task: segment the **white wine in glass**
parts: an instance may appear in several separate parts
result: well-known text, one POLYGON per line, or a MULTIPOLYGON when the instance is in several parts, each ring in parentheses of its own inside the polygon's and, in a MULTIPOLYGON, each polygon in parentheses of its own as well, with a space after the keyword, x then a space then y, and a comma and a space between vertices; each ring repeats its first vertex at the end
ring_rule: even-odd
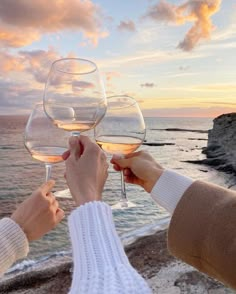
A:
POLYGON ((24 138, 24 143, 26 148, 34 159, 44 162, 46 169, 46 182, 50 179, 52 164, 58 163, 63 161, 62 155, 67 149, 68 151, 67 145, 69 134, 63 130, 57 128, 44 112, 44 108, 42 103, 38 103, 40 104, 36 104, 29 118, 25 129, 24 138))
POLYGON ((46 83, 44 93, 44 108, 46 113, 53 121, 56 126, 72 133, 72 135, 78 135, 82 132, 87 131, 93 128, 98 124, 105 114, 107 105, 106 96, 104 86, 96 64, 88 60, 76 58, 63 58, 53 62, 46 83))
MULTIPOLYGON (((97 143, 106 153, 114 155, 115 154, 124 156, 133 152, 139 148, 145 138, 146 131, 143 116, 138 104, 134 99, 128 96, 113 96, 107 98, 107 111, 105 116, 101 122, 96 126, 94 131, 95 139, 97 143)), ((126 193, 125 184, 123 176, 123 172, 121 172, 121 198, 119 203, 113 206, 113 209, 117 209, 131 207, 137 206, 133 203, 128 201, 126 193)))

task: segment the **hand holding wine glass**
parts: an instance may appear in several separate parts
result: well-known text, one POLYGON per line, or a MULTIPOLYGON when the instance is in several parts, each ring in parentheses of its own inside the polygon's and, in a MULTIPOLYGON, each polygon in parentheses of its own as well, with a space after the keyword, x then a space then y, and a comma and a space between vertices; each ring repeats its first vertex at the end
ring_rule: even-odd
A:
POLYGON ((66 58, 53 61, 45 87, 44 96, 44 109, 47 114, 59 128, 72 132, 72 135, 78 135, 82 132, 92 129, 103 117, 106 111, 106 98, 104 86, 96 65, 96 64, 88 60, 76 58, 66 58))
MULTIPOLYGON (((110 154, 126 155, 131 153, 135 151, 142 143, 145 137, 146 132, 144 120, 140 109, 137 102, 132 98, 128 96, 114 96, 107 98, 107 111, 105 116, 101 122, 96 126, 95 131, 95 138, 98 145, 106 152, 110 154)), ((127 200, 125 185, 123 177, 123 172, 121 172, 121 198, 120 202, 112 208, 120 208, 137 206, 127 200)))
POLYGON ((47 116, 44 111, 43 105, 44 104, 40 103, 35 106, 29 118, 25 129, 24 140, 25 146, 33 158, 45 163, 46 171, 46 182, 50 179, 52 164, 64 161, 63 160, 62 155, 67 149, 67 145, 69 134, 63 130, 56 127, 53 123, 47 116))

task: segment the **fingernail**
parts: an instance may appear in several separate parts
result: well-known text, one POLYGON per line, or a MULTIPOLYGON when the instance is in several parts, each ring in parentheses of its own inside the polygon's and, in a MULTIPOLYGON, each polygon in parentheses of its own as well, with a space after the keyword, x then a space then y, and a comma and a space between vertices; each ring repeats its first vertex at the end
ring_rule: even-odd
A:
POLYGON ((123 158, 125 157, 121 154, 114 154, 113 157, 114 160, 118 160, 123 158))

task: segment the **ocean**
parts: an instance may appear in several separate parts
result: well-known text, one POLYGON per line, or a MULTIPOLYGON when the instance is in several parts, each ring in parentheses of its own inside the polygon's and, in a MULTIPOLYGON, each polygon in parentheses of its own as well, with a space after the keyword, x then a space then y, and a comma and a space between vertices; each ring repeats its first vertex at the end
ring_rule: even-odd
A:
MULTIPOLYGON (((209 118, 145 118, 146 128, 147 126, 146 143, 158 143, 159 146, 152 146, 144 145, 139 149, 148 150, 163 167, 175 170, 194 179, 199 179, 218 184, 225 187, 229 187, 235 180, 234 176, 217 171, 208 166, 192 164, 185 162, 187 160, 193 160, 202 159, 206 156, 202 152, 202 148, 206 146, 208 136, 207 131, 213 127, 213 121, 209 118)), ((19 116, 0 116, 0 217, 9 216, 19 203, 29 196, 33 190, 43 183, 45 176, 45 171, 44 164, 31 158, 24 146, 23 135, 27 117, 19 116)), ((118 233, 124 239, 125 237, 132 241, 139 235, 151 232, 161 224, 166 222, 169 217, 168 213, 163 209, 155 204, 148 194, 140 188, 132 185, 127 185, 127 190, 128 198, 137 204, 137 207, 124 210, 113 210, 114 219, 118 233)), ((70 251, 70 245, 66 217, 58 226, 58 227, 46 235, 41 240, 30 243, 30 253, 25 261, 20 261, 9 271, 21 270, 29 265, 46 259, 51 256, 68 254, 70 251)), ((104 201, 111 205, 119 201, 120 193, 120 174, 116 172, 110 167, 108 180, 105 186, 103 197, 104 201)), ((66 183, 64 177, 64 163, 60 163, 53 166, 52 176, 56 181, 55 191, 63 191, 67 189, 66 183)), ((73 202, 68 192, 62 192, 58 200, 61 206, 66 212, 67 216, 74 207, 73 202)), ((91 131, 86 133, 92 138, 94 133, 91 131)))

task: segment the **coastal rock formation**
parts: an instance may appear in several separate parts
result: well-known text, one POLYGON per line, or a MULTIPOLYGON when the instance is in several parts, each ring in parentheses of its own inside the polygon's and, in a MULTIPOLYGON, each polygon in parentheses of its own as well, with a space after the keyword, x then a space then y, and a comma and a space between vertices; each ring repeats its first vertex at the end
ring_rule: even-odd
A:
POLYGON ((223 171, 228 173, 232 173, 236 174, 236 113, 227 113, 229 114, 224 114, 217 117, 213 120, 213 128, 208 131, 208 142, 207 147, 203 149, 202 153, 206 154, 207 159, 187 161, 191 163, 211 165, 218 170, 223 171))

